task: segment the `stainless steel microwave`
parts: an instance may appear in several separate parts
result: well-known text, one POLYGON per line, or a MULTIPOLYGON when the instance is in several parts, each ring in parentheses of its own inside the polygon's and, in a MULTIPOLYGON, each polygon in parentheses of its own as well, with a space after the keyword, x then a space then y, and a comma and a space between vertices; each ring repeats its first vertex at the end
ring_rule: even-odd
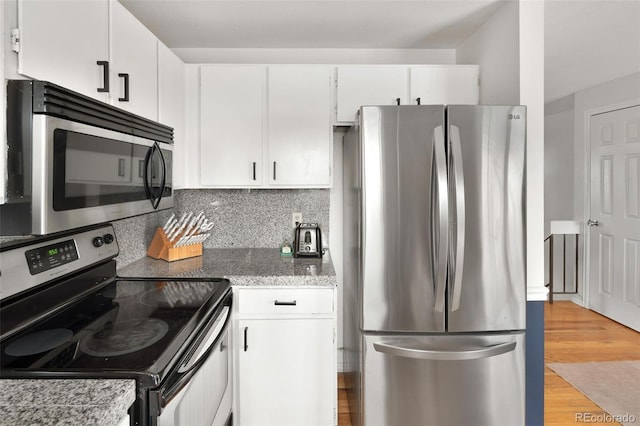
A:
POLYGON ((26 80, 9 80, 7 86, 7 168, 6 203, 0 206, 0 235, 43 235, 173 207, 172 169, 173 129, 166 126, 47 82, 26 80))

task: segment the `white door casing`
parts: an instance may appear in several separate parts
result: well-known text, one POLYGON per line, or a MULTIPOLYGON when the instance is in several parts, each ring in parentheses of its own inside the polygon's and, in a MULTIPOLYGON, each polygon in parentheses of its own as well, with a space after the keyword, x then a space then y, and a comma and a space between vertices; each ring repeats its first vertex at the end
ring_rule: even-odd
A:
POLYGON ((587 228, 589 245, 587 261, 588 277, 588 307, 627 326, 640 331, 640 104, 591 115, 589 125, 590 131, 590 214, 587 228))

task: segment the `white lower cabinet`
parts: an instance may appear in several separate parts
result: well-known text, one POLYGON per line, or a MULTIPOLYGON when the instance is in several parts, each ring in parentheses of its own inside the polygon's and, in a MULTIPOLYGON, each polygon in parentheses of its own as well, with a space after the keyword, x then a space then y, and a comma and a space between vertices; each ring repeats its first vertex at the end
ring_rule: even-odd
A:
POLYGON ((292 289, 272 288, 243 288, 236 293, 237 318, 235 330, 236 368, 236 400, 234 412, 234 424, 245 426, 255 425, 266 426, 270 425, 315 426, 337 424, 337 376, 335 330, 335 296, 333 288, 296 288, 292 289))

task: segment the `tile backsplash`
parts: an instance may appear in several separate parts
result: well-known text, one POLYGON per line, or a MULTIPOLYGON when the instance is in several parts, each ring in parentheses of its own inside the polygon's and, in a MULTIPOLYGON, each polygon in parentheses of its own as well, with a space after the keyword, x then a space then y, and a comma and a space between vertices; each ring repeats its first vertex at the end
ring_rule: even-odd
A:
MULTIPOLYGON (((174 196, 174 211, 179 217, 182 213, 192 211, 196 214, 201 210, 214 225, 210 238, 204 242, 204 248, 276 248, 286 239, 293 243, 293 231, 291 227, 292 212, 300 212, 304 222, 317 222, 323 233, 323 241, 329 241, 329 205, 330 189, 268 189, 252 190, 240 189, 236 190, 190 189, 188 190, 177 190, 174 196)), ((119 268, 146 255, 146 249, 152 238, 156 228, 164 224, 171 214, 171 210, 121 220, 113 223, 120 247, 120 254, 117 259, 119 268)))

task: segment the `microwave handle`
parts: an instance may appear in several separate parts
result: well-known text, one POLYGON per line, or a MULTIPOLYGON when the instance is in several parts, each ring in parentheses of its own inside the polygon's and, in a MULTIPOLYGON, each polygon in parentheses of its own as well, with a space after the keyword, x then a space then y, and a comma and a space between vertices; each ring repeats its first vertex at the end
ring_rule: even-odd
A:
POLYGON ((163 196, 166 185, 167 165, 161 150, 157 142, 155 142, 154 147, 159 156, 162 166, 161 168, 162 172, 162 176, 161 180, 160 189, 157 200, 154 205, 154 209, 157 209, 163 196))
POLYGON ((151 190, 151 186, 149 182, 149 175, 148 171, 150 162, 152 157, 154 146, 151 146, 148 150, 145 156, 143 171, 143 181, 146 197, 150 200, 153 205, 154 196, 151 190))
POLYGON ((145 194, 150 201, 154 209, 157 209, 159 205, 166 186, 166 162, 159 146, 156 141, 153 146, 149 148, 145 158, 144 167, 144 182, 145 194), (161 163, 162 175, 159 194, 156 198, 153 190, 148 171, 150 163, 152 160, 155 152, 158 153, 161 163))

